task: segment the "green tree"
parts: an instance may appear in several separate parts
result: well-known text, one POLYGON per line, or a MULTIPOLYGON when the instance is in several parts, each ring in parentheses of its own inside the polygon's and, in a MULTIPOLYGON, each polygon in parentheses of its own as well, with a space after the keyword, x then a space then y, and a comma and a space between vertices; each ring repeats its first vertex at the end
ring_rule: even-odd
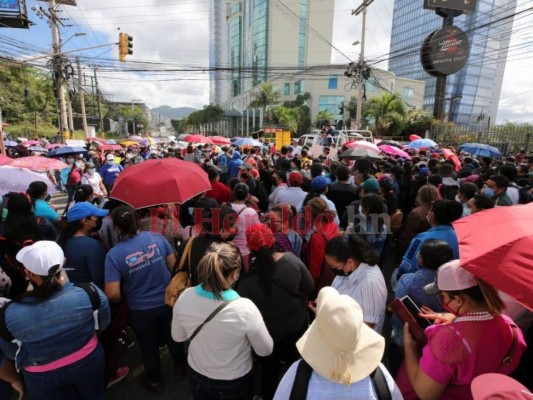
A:
POLYGON ((270 123, 272 119, 271 107, 278 104, 280 101, 280 93, 274 88, 273 84, 269 83, 261 83, 259 86, 259 90, 254 96, 254 100, 250 104, 250 108, 258 108, 262 109, 264 117, 267 123, 270 123))
POLYGON ((293 113, 296 119, 297 128, 296 131, 290 131, 299 136, 300 136, 306 133, 311 125, 310 110, 308 106, 307 107, 307 102, 311 97, 310 93, 306 92, 305 93, 297 95, 296 99, 291 101, 285 101, 282 105, 288 108, 293 109, 293 113))
POLYGON ((397 94, 392 94, 385 92, 380 97, 376 97, 371 99, 365 103, 362 111, 363 119, 366 123, 372 125, 377 137, 380 137, 387 134, 396 135, 402 131, 407 113, 404 103, 397 94))
POLYGON ((323 111, 319 111, 317 115, 315 117, 315 126, 317 126, 319 125, 319 121, 324 120, 332 121, 334 119, 334 115, 328 111, 326 110, 321 110, 323 111))
POLYGON ((288 130, 294 135, 298 130, 298 121, 300 118, 300 112, 299 108, 291 108, 284 106, 277 106, 272 109, 272 115, 274 122, 277 122, 283 129, 288 130))
POLYGON ((409 109, 405 119, 406 121, 402 130, 402 136, 408 136, 412 134, 423 135, 426 131, 431 129, 431 126, 434 120, 432 113, 422 110, 413 109, 409 109))

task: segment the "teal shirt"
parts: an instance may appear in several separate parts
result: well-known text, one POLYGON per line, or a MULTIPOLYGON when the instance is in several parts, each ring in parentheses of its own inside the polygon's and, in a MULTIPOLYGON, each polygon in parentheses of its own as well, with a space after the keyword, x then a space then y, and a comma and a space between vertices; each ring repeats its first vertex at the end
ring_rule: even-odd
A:
MULTIPOLYGON (((197 295, 213 300, 216 300, 213 292, 206 291, 203 287, 202 284, 198 284, 200 285, 195 286, 195 291, 197 295)), ((240 298, 239 294, 235 291, 231 289, 226 290, 220 293, 223 300, 226 301, 231 301, 240 298)))
POLYGON ((59 219, 59 215, 48 203, 41 199, 35 200, 34 209, 34 216, 48 219, 51 223, 55 223, 59 219))

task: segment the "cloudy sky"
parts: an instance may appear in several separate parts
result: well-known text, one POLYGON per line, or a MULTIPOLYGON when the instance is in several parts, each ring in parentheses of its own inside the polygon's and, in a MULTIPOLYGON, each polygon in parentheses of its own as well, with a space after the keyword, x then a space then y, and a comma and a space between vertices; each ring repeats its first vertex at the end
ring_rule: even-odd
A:
MULTIPOLYGON (((142 100, 151 107, 167 104, 174 107, 186 106, 200 108, 209 102, 209 75, 203 70, 209 66, 208 38, 209 0, 77 0, 78 7, 63 6, 61 16, 68 27, 61 27, 65 51, 97 46, 101 48, 73 53, 81 55, 85 74, 90 75, 96 67, 101 90, 106 96, 116 101, 142 100), (134 55, 129 57, 126 64, 117 63, 117 46, 105 46, 118 41, 118 32, 126 32, 134 38, 134 55), (71 37, 78 32, 84 32, 85 36, 71 37)), ((515 28, 521 28, 518 34, 513 36, 511 46, 514 50, 509 54, 498 116, 498 121, 510 120, 518 122, 533 121, 533 73, 533 58, 527 56, 533 49, 533 14, 528 12, 527 17, 515 22, 515 28), (522 29, 529 24, 530 30, 522 29)), ((342 53, 355 60, 358 56, 358 48, 351 45, 361 37, 361 17, 351 16, 351 10, 361 3, 356 0, 335 0, 333 43, 342 53)), ((388 54, 393 8, 393 0, 376 0, 369 8, 366 54, 369 58, 388 54)), ((36 23, 30 30, 14 29, 3 29, 0 33, 45 50, 50 48, 50 32, 47 23, 30 10, 30 19, 36 23)), ((346 58, 333 49, 332 63, 346 63, 346 58)), ((29 9, 42 6, 46 11, 46 2, 34 0, 27 0, 29 9)), ((531 0, 518 0, 518 11, 531 7, 531 0)), ((296 0, 282 0, 286 3, 296 0)))

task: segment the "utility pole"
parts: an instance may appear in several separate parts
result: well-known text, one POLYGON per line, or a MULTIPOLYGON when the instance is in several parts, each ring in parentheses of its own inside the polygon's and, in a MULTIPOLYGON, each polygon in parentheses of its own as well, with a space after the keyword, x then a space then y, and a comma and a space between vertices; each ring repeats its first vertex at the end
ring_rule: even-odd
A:
POLYGON ((2 106, 4 102, 4 98, 0 96, 0 152, 5 156, 7 155, 4 142, 5 137, 4 136, 3 127, 2 110, 2 106))
POLYGON ((76 58, 77 63, 78 81, 78 89, 80 101, 82 116, 83 129, 86 139, 88 136, 87 119, 85 105, 84 92, 82 82, 82 73, 80 59, 78 55, 76 58))
POLYGON ((367 7, 375 0, 364 0, 363 2, 356 10, 352 11, 352 15, 358 15, 362 12, 362 33, 361 35, 359 64, 357 70, 358 90, 357 97, 356 120, 357 128, 361 130, 362 124, 361 118, 362 113, 363 93, 363 88, 364 78, 363 74, 364 68, 364 62, 366 23, 367 7))
POLYGON ((75 129, 74 126, 73 113, 72 102, 72 98, 70 90, 68 90, 67 107, 68 118, 69 126, 69 138, 72 138, 75 129))
POLYGON ((104 124, 102 116, 101 107, 100 96, 100 92, 98 87, 97 72, 96 73, 97 68, 95 67, 93 68, 94 72, 94 79, 96 90, 96 98, 97 102, 99 119, 100 123, 100 133, 103 134, 104 132, 104 124))
POLYGON ((67 118, 64 83, 61 51, 60 34, 58 24, 59 19, 56 14, 56 4, 55 0, 48 0, 49 10, 49 19, 51 28, 52 36, 53 53, 54 53, 53 63, 56 88, 57 104, 59 112, 59 125, 61 141, 64 141, 65 132, 68 125, 67 118))

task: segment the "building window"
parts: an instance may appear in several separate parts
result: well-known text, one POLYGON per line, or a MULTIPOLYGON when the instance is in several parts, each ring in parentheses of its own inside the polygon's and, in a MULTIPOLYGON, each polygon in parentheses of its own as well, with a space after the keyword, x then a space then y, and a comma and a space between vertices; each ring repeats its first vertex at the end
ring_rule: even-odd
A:
POLYGON ((330 77, 328 83, 328 89, 333 89, 331 90, 337 89, 338 79, 337 77, 330 77))
POLYGON ((290 96, 290 83, 285 83, 284 86, 284 95, 286 96, 290 96))
POLYGON ((335 120, 342 120, 343 116, 341 112, 343 107, 342 107, 345 100, 344 96, 319 96, 319 103, 318 112, 326 111, 333 115, 335 120))
POLYGON ((413 89, 408 87, 404 87, 402 93, 402 97, 405 99, 412 99, 414 96, 414 91, 413 89))
POLYGON ((303 92, 303 81, 300 80, 294 83, 294 93, 295 95, 299 94, 303 92))

